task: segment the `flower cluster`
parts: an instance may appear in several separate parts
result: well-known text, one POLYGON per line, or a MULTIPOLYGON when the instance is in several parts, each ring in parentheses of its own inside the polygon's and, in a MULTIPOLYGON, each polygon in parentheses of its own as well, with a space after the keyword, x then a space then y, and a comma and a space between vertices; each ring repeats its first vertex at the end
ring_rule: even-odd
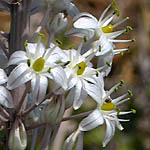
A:
POLYGON ((124 29, 119 31, 114 31, 117 26, 128 20, 128 17, 115 24, 112 24, 113 19, 117 16, 119 16, 119 10, 114 8, 114 11, 106 16, 107 12, 112 7, 111 3, 104 11, 99 20, 89 13, 80 13, 76 6, 69 0, 40 0, 42 1, 33 2, 33 7, 30 13, 33 14, 44 9, 47 9, 46 13, 41 23, 41 26, 36 31, 31 41, 29 40, 24 42, 24 49, 15 52, 10 55, 7 65, 7 70, 8 77, 3 69, 0 69, 0 84, 4 86, 0 86, 0 110, 2 110, 2 115, 0 113, 1 127, 10 122, 10 129, 8 146, 10 150, 25 150, 27 143, 27 135, 26 130, 28 130, 34 125, 35 128, 46 124, 46 129, 44 137, 40 147, 41 150, 46 150, 50 144, 49 139, 54 140, 53 139, 63 119, 64 111, 71 107, 75 110, 79 109, 86 100, 88 96, 96 102, 96 108, 86 115, 84 119, 79 124, 79 128, 67 138, 64 145, 64 150, 72 150, 75 148, 78 150, 83 150, 83 136, 85 131, 89 131, 106 123, 106 135, 102 144, 104 148, 114 135, 116 127, 121 130, 123 129, 120 121, 129 121, 127 120, 121 119, 117 116, 135 112, 134 110, 125 112, 119 110, 119 105, 131 98, 127 98, 133 94, 129 91, 125 94, 114 99, 111 98, 111 94, 123 85, 123 81, 122 80, 107 91, 104 86, 104 78, 110 73, 114 55, 119 54, 128 50, 128 48, 116 49, 115 42, 132 42, 135 40, 120 40, 114 39, 119 36, 133 29, 128 26, 124 29), (68 24, 67 14, 73 17, 73 28, 66 32, 67 37, 71 35, 81 38, 81 42, 77 48, 67 49, 60 48, 61 41, 54 42, 55 35, 60 33, 68 24), (49 36, 47 46, 42 45, 41 39, 44 35, 39 32, 44 25, 49 36), (98 58, 97 66, 93 66, 92 59, 98 58), (17 98, 15 94, 20 92, 20 90, 23 91, 22 97, 17 98), (33 42, 35 38, 37 38, 37 42, 33 42))

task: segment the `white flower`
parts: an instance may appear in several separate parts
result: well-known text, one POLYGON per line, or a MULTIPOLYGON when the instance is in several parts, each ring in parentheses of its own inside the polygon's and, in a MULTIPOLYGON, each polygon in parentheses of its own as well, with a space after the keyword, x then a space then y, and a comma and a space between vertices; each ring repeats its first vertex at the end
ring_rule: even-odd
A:
POLYGON ((115 54, 120 54, 120 53, 128 50, 128 48, 120 49, 115 49, 115 47, 114 43, 119 42, 131 42, 134 40, 118 40, 114 39, 126 32, 133 29, 131 27, 127 26, 127 28, 122 30, 113 32, 115 28, 127 20, 128 20, 128 17, 115 24, 112 25, 111 23, 114 17, 119 15, 119 13, 118 9, 115 9, 114 11, 104 18, 104 17, 107 12, 111 7, 111 5, 109 5, 104 11, 101 16, 99 20, 98 20, 92 15, 88 13, 81 13, 74 17, 73 22, 74 20, 74 24, 73 24, 76 29, 74 29, 70 30, 67 34, 72 34, 76 36, 82 37, 86 35, 90 40, 89 41, 87 47, 90 48, 88 52, 88 54, 91 53, 96 52, 95 56, 99 56, 98 65, 98 67, 105 67, 104 71, 102 71, 106 74, 104 75, 107 76, 111 69, 112 61, 115 54))
POLYGON ((128 26, 127 28, 122 30, 113 32, 115 28, 124 22, 129 19, 128 17, 113 25, 111 23, 115 16, 119 16, 119 10, 117 9, 113 10, 115 11, 111 13, 106 17, 104 18, 105 15, 111 7, 111 3, 104 11, 98 20, 92 15, 88 13, 81 13, 74 18, 74 27, 77 28, 89 29, 95 31, 96 35, 98 39, 102 36, 100 35, 105 35, 107 37, 108 41, 113 42, 132 42, 132 40, 113 40, 117 37, 130 30, 132 30, 132 28, 128 26))
POLYGON ((98 73, 98 70, 93 68, 92 69, 92 65, 89 61, 93 58, 94 55, 92 54, 87 57, 83 57, 80 53, 80 50, 82 46, 82 43, 79 47, 78 51, 72 49, 72 50, 65 50, 67 57, 63 59, 65 59, 67 63, 65 67, 65 71, 67 75, 68 81, 68 89, 72 89, 71 90, 66 99, 66 101, 72 101, 73 103, 73 107, 74 109, 78 109, 83 103, 88 95, 89 95, 92 97, 98 97, 100 96, 101 86, 100 88, 96 85, 99 81, 99 79, 102 85, 103 83, 103 79, 100 73, 98 73))
POLYGON ((67 88, 67 84, 66 83, 67 79, 65 73, 63 69, 60 65, 56 64, 60 61, 61 57, 60 58, 61 53, 61 49, 60 49, 55 45, 51 43, 50 48, 46 49, 45 48, 40 42, 40 39, 39 42, 36 44, 31 43, 27 43, 26 52, 22 51, 17 51, 11 55, 8 65, 18 64, 18 65, 10 74, 7 85, 8 89, 12 90, 13 89, 31 80, 32 94, 33 98, 37 104, 43 99, 46 93, 47 88, 48 84, 48 79, 52 79, 53 80, 57 83, 63 88, 65 89, 67 88))
MULTIPOLYGON (((13 100, 13 99, 10 93, 4 86, 0 86, 0 105, 2 105, 6 107, 7 108, 13 108, 14 107, 13 100)), ((8 80, 7 76, 3 69, 0 69, 0 85, 5 84, 8 80)))
POLYGON ((121 124, 120 125, 120 121, 128 121, 130 120, 120 119, 116 116, 121 115, 127 114, 132 112, 133 111, 122 112, 118 109, 118 105, 121 104, 126 101, 130 99, 125 97, 129 96, 127 95, 129 94, 130 96, 130 92, 119 97, 114 99, 111 99, 110 94, 116 89, 123 84, 122 83, 122 82, 113 87, 108 91, 107 92, 103 91, 104 92, 102 97, 99 98, 99 102, 97 107, 89 116, 82 120, 80 124, 79 125, 79 129, 82 131, 88 131, 97 127, 98 126, 103 125, 105 120, 106 126, 106 134, 103 142, 103 146, 104 148, 114 135, 115 131, 115 127, 116 127, 121 130, 123 130, 123 128, 121 124))
POLYGON ((15 121, 12 128, 11 129, 9 136, 9 138, 8 145, 10 150, 24 150, 26 148, 27 144, 27 137, 24 125, 21 120, 19 120, 19 119, 15 121))

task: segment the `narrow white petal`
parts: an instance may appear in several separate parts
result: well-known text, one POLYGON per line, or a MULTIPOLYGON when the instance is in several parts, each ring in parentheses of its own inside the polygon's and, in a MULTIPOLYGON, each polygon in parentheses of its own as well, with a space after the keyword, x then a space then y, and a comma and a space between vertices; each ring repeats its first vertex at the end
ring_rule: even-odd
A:
POLYGON ((98 103, 103 103, 101 102, 100 101, 100 100, 102 96, 102 89, 98 87, 100 86, 97 86, 97 85, 86 82, 84 82, 84 88, 85 90, 88 94, 90 96, 98 103))
POLYGON ((28 57, 27 57, 25 52, 23 51, 17 51, 13 53, 10 58, 8 64, 8 66, 16 64, 18 64, 26 62, 28 59, 28 57))
POLYGON ((115 130, 115 122, 113 121, 111 121, 105 118, 106 126, 106 134, 104 140, 102 144, 103 144, 103 147, 105 147, 112 138, 114 136, 115 130))
POLYGON ((28 57, 32 56, 32 58, 35 58, 36 56, 41 57, 42 57, 43 53, 45 52, 45 48, 43 44, 41 43, 39 43, 39 49, 37 54, 37 43, 28 43, 26 48, 27 52, 27 55, 30 55, 28 57), (35 54, 36 54, 37 55, 35 55, 35 54))
POLYGON ((91 39, 94 35, 94 33, 95 33, 93 29, 87 29, 89 30, 86 29, 75 28, 71 29, 64 34, 68 36, 73 36, 82 38, 86 35, 87 36, 87 40, 91 39))
POLYGON ((58 67, 51 69, 51 73, 53 77, 53 80, 58 84, 64 89, 67 89, 68 83, 67 77, 63 68, 59 66, 60 67, 58 67))
POLYGON ((79 28, 90 29, 96 29, 98 26, 98 22, 95 18, 94 20, 95 17, 91 15, 91 16, 84 15, 84 16, 80 18, 76 21, 75 21, 73 25, 74 25, 75 28, 79 28))
POLYGON ((11 72, 11 73, 8 79, 7 86, 8 89, 11 90, 17 87, 18 87, 23 84, 29 81, 30 79, 31 81, 32 76, 32 72, 30 71, 28 66, 26 66, 28 65, 23 63, 19 65, 11 72))
POLYGON ((79 80, 75 87, 75 91, 74 95, 75 93, 74 98, 73 108, 76 110, 81 106, 82 101, 80 101, 80 98, 79 100, 82 90, 82 84, 80 80, 79 80))
POLYGON ((87 97, 88 96, 86 91, 82 88, 80 93, 80 97, 78 99, 74 99, 73 107, 75 110, 79 109, 86 99, 87 97))
POLYGON ((47 77, 42 76, 38 76, 38 75, 33 79, 31 80, 32 90, 33 99, 36 104, 39 104, 41 101, 45 97, 48 84, 48 80, 47 77))
POLYGON ((7 76, 4 70, 2 69, 0 69, 0 85, 6 83, 8 80, 7 76))
POLYGON ((10 108, 14 108, 13 100, 11 95, 9 91, 5 88, 1 86, 0 87, 0 104, 4 106, 5 107, 10 108))
POLYGON ((99 110, 98 111, 97 109, 93 111, 89 116, 82 120, 80 124, 79 125, 79 129, 82 131, 88 131, 93 129, 100 125, 102 125, 104 123, 104 119, 103 119, 102 115, 99 110))

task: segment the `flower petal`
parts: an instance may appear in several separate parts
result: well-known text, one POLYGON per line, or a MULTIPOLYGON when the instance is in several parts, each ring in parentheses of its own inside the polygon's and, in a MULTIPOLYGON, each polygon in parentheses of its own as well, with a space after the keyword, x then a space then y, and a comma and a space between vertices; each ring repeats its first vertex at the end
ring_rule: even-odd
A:
POLYGON ((113 121, 111 121, 105 118, 106 126, 106 133, 103 143, 102 144, 104 148, 110 140, 111 140, 114 135, 115 131, 115 122, 113 121))
POLYGON ((74 100, 73 104, 73 108, 76 110, 82 105, 82 101, 80 101, 81 91, 82 93, 82 84, 80 80, 79 80, 75 87, 74 100))
POLYGON ((48 84, 48 80, 47 77, 42 76, 38 76, 38 74, 36 77, 31 80, 32 90, 33 102, 34 100, 35 104, 39 104, 44 97, 45 97, 48 84))
POLYGON ((58 84, 64 89, 67 89, 68 84, 67 86, 68 82, 67 77, 63 68, 59 66, 60 67, 58 67, 51 69, 51 73, 53 77, 53 80, 58 84))
POLYGON ((100 104, 103 102, 100 101, 103 94, 103 88, 96 84, 97 85, 89 83, 86 81, 84 81, 84 88, 85 90, 88 94, 90 96, 98 103, 100 104))
POLYGON ((97 110, 95 110, 87 117, 81 121, 79 125, 79 129, 82 131, 88 131, 93 129, 100 125, 102 125, 104 122, 104 120, 99 110, 95 109, 97 110))
POLYGON ((0 69, 0 85, 6 83, 8 80, 7 76, 4 70, 2 69, 0 69))
POLYGON ((94 29, 98 27, 98 21, 95 17, 88 13, 81 13, 72 19, 74 20, 72 21, 75 21, 73 25, 74 25, 75 28, 79 28, 90 29, 88 28, 94 29))
POLYGON ((0 104, 5 107, 8 108, 14 108, 13 99, 9 91, 5 88, 1 86, 0 87, 0 104))
POLYGON ((13 53, 10 58, 8 64, 8 66, 16 64, 25 63, 28 59, 28 57, 27 57, 25 52, 23 51, 17 51, 13 53))
POLYGON ((42 57, 43 53, 45 52, 45 48, 43 44, 41 43, 28 43, 26 48, 27 54, 28 57, 31 58, 29 57, 35 58, 37 54, 38 57, 42 57), (37 51, 37 45, 39 46, 38 49, 39 48, 37 51), (38 51, 38 54, 35 53, 38 51))
POLYGON ((32 76, 32 72, 30 71, 28 66, 26 65, 28 64, 22 63, 16 67, 11 73, 8 79, 7 86, 8 89, 11 90, 17 87, 18 87, 23 84, 29 81, 30 79, 31 81, 32 76))

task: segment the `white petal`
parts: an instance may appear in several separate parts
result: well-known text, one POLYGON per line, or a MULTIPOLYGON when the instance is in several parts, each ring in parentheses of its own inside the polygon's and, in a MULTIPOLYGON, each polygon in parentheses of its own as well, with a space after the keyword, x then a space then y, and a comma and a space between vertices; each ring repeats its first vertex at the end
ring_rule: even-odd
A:
POLYGON ((74 28, 72 29, 71 29, 65 33, 65 35, 70 36, 74 36, 82 38, 86 35, 87 36, 87 40, 91 39, 94 35, 95 33, 93 29, 87 29, 89 30, 86 29, 74 28))
POLYGON ((106 124, 106 133, 103 143, 103 147, 105 147, 110 140, 111 140, 114 135, 115 131, 115 122, 113 121, 111 121, 105 118, 106 124))
POLYGON ((58 67, 51 69, 51 73, 53 77, 53 79, 57 84, 62 85, 60 86, 64 89, 67 89, 68 85, 68 82, 67 77, 63 68, 59 66, 60 67, 58 67))
POLYGON ((28 59, 28 57, 27 57, 25 52, 23 51, 17 51, 13 53, 10 58, 8 64, 8 66, 11 65, 23 63, 27 61, 28 59))
POLYGON ((30 55, 28 57, 32 56, 32 58, 34 58, 36 54, 38 57, 42 57, 43 53, 45 52, 45 48, 43 44, 41 43, 39 43, 39 50, 37 55, 36 51, 37 53, 37 43, 28 43, 26 48, 27 54, 28 55, 30 55))
POLYGON ((98 22, 96 18, 94 16, 90 15, 82 15, 84 16, 78 19, 78 20, 73 23, 75 24, 73 24, 75 28, 91 29, 96 29, 98 26, 98 22))
POLYGON ((0 69, 0 84, 3 84, 7 82, 8 80, 7 76, 4 70, 2 69, 0 69))
POLYGON ((80 93, 80 97, 78 99, 74 99, 73 107, 75 110, 79 109, 86 99, 87 97, 88 96, 86 91, 82 88, 80 93))
POLYGON ((28 65, 23 63, 19 65, 10 73, 9 79, 8 77, 7 87, 10 91, 11 90, 17 87, 18 87, 23 84, 29 81, 30 79, 31 81, 32 76, 32 72, 30 71, 28 66, 26 66, 28 65))
POLYGON ((5 88, 1 86, 0 87, 0 104, 8 108, 14 108, 13 100, 11 95, 9 91, 5 88))
POLYGON ((99 110, 98 111, 97 109, 93 111, 89 116, 82 120, 80 124, 79 125, 79 129, 82 131, 88 131, 93 129, 100 125, 102 125, 104 122, 104 120, 99 110))
POLYGON ((39 104, 41 101, 45 97, 48 84, 48 80, 47 77, 42 76, 38 76, 38 75, 33 79, 31 81, 32 89, 33 101, 37 104, 39 104))
POLYGON ((76 111, 81 105, 81 103, 80 98, 79 100, 82 90, 82 84, 80 80, 79 80, 75 87, 74 100, 73 107, 76 111))
POLYGON ((84 84, 84 88, 85 90, 88 94, 90 96, 99 104, 103 103, 100 101, 103 94, 103 88, 98 85, 92 84, 85 81, 84 84))

